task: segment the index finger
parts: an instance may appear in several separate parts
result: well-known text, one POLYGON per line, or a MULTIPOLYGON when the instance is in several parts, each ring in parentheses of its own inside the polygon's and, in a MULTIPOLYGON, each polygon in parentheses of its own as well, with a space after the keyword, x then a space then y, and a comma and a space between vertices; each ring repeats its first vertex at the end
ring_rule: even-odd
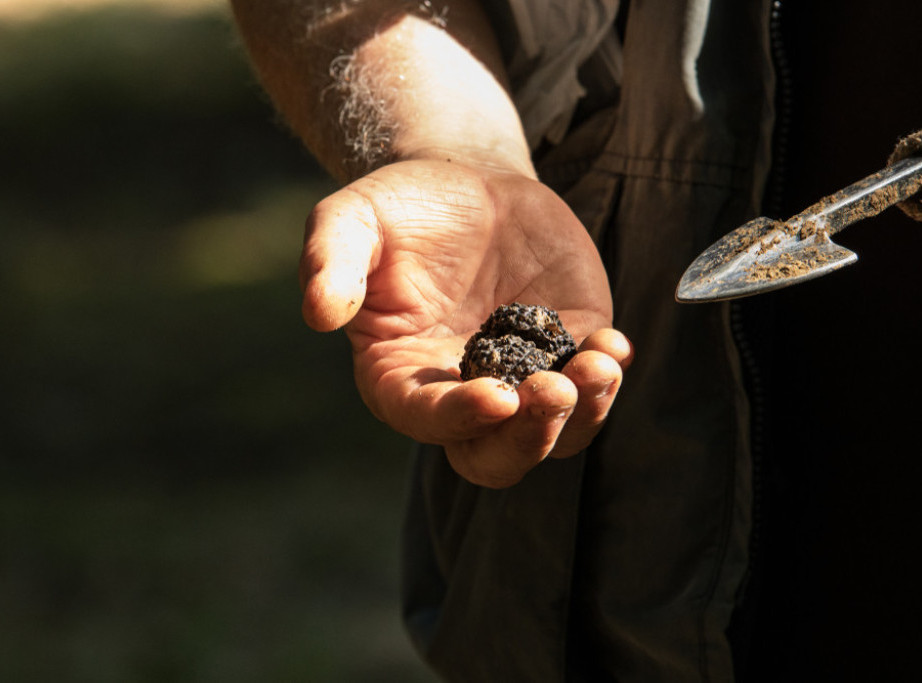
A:
POLYGON ((391 370, 376 383, 374 397, 366 397, 366 401, 378 417, 398 431, 422 443, 443 444, 480 437, 516 413, 519 407, 519 395, 509 385, 492 378, 480 378, 463 382, 442 370, 409 367, 391 370))

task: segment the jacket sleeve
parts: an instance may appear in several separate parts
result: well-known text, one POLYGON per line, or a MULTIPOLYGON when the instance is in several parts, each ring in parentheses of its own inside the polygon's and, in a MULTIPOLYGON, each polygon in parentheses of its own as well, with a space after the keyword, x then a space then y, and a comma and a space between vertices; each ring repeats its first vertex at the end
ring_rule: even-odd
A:
POLYGON ((620 43, 614 29, 614 21, 618 11, 619 0, 491 0, 483 5, 490 16, 503 49, 512 85, 513 98, 521 117, 529 143, 534 150, 543 140, 556 144, 561 141, 568 128, 579 101, 587 92, 579 76, 582 67, 591 62, 593 86, 614 89, 620 81, 621 67, 620 43))

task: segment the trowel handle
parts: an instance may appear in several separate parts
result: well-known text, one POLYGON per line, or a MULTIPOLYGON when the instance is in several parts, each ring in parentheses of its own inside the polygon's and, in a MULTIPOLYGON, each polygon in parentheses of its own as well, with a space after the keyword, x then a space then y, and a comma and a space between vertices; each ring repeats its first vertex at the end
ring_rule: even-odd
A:
POLYGON ((874 216, 891 206, 911 197, 922 190, 922 157, 910 157, 897 162, 821 200, 785 222, 787 226, 804 225, 812 221, 819 227, 825 227, 827 233, 832 234, 857 221, 874 216))

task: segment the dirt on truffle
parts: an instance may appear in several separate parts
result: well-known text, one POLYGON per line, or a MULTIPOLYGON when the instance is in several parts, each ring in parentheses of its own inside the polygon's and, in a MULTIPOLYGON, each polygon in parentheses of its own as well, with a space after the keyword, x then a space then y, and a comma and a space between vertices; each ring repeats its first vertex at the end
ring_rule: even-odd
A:
POLYGON ((514 303, 498 307, 475 334, 468 340, 460 366, 461 378, 467 380, 482 377, 494 377, 516 388, 529 375, 542 370, 559 371, 576 352, 576 342, 563 326, 556 311, 543 306, 514 303))

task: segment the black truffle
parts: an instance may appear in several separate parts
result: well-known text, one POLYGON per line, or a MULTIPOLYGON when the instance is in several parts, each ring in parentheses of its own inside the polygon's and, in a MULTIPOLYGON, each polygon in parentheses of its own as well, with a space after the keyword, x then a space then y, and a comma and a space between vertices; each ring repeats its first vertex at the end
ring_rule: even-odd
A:
POLYGON ((461 379, 466 380, 482 377, 494 377, 515 387, 531 374, 543 370, 559 371, 576 352, 575 340, 564 328, 556 312, 546 307, 514 303, 498 307, 465 345, 465 351, 460 365, 461 379))

